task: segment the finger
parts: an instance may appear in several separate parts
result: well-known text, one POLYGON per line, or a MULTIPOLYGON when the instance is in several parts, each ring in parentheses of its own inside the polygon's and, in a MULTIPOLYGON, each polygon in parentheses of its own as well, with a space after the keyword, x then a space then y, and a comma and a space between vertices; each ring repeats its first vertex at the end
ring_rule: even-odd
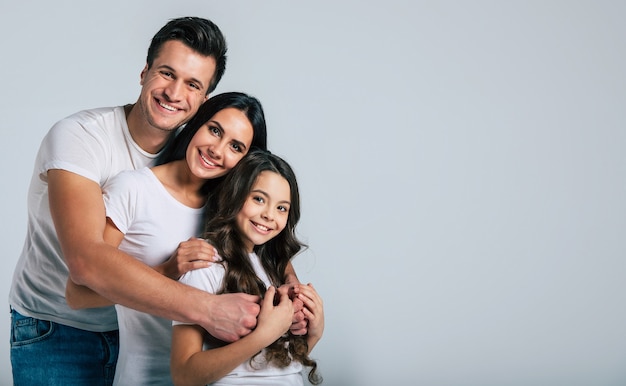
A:
MULTIPOLYGON (((234 295, 236 295, 243 299, 243 300, 254 303, 260 304, 260 303, 265 299, 260 297, 262 296, 249 294, 243 293, 238 293, 234 295)), ((265 296, 267 296, 267 291, 266 294, 265 296)))
POLYGON ((300 324, 300 327, 305 327, 307 323, 305 315, 303 311, 299 311, 301 312, 294 313, 292 317, 292 325, 296 326, 300 324))
POLYGON ((317 292, 312 288, 303 287, 302 291, 299 295, 298 298, 300 299, 307 304, 307 299, 309 302, 313 302, 319 304, 323 304, 321 298, 317 292))
POLYGON ((312 285, 313 284, 307 284, 309 285, 304 285, 300 287, 300 289, 299 293, 304 294, 310 298, 320 297, 319 296, 319 295, 315 289, 312 285))
POLYGON ((275 293, 276 291, 274 286, 270 286, 267 290, 262 301, 262 307, 272 307, 273 305, 275 293))
POLYGON ((292 300, 295 312, 297 312, 301 310, 304 306, 304 302, 300 299, 298 298, 296 298, 292 300))
POLYGON ((306 327, 304 328, 298 328, 296 329, 292 327, 291 329, 290 327, 290 331, 292 334, 297 336, 306 335, 308 331, 306 327))
POLYGON ((196 260, 191 262, 187 263, 187 267, 186 271, 189 271, 199 269, 206 268, 212 265, 215 262, 203 260, 196 260))
POLYGON ((287 293, 280 293, 280 297, 279 302, 280 305, 284 305, 288 303, 290 307, 293 307, 292 302, 287 293))

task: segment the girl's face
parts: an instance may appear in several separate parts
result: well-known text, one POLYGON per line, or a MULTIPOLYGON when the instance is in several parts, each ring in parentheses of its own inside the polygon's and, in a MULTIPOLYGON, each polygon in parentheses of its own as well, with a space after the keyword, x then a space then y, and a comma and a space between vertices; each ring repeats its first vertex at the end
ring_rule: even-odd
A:
POLYGON ((196 176, 203 179, 212 179, 224 175, 236 165, 248 151, 253 137, 253 128, 245 113, 235 108, 225 108, 217 113, 197 131, 191 140, 187 148, 186 159, 192 173, 196 176))
POLYGON ((277 235, 285 228, 288 218, 291 198, 290 193, 290 186, 287 180, 279 174, 269 171, 263 171, 258 176, 242 208, 237 215, 237 225, 248 251, 251 253, 255 245, 260 245, 267 242, 277 235))

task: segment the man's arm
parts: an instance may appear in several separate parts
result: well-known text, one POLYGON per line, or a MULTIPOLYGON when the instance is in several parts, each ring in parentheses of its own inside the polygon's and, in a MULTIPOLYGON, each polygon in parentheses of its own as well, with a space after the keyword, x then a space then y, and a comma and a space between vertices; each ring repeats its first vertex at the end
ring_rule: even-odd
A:
POLYGON ((148 266, 105 242, 103 237, 106 221, 104 204, 100 186, 93 181, 68 171, 54 169, 48 172, 49 196, 51 213, 64 256, 70 272, 71 280, 77 284, 86 286, 115 303, 162 317, 198 324, 215 336, 226 341, 233 341, 249 333, 254 328, 259 310, 258 297, 244 294, 213 295, 185 285, 163 276, 148 266))
MULTIPOLYGON (((159 265, 151 268, 164 275, 176 280, 183 274, 188 271, 209 266, 214 256, 214 248, 204 240, 196 238, 192 238, 188 240, 180 243, 175 253, 165 262, 159 265)), ((73 309, 77 309, 101 307, 115 304, 88 287, 74 283, 71 279, 68 279, 66 286, 65 296, 67 304, 73 309)), ((107 217, 105 229, 103 238, 106 243, 118 249, 125 236, 118 228, 111 219, 107 217)))

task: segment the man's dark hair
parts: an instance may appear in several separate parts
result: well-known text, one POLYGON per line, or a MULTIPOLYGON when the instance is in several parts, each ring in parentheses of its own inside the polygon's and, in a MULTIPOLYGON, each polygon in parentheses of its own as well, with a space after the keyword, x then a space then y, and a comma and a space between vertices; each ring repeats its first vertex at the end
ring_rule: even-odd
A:
POLYGON ((197 17, 182 17, 171 20, 156 33, 152 40, 148 50, 147 59, 148 68, 151 68, 155 58, 159 55, 160 50, 164 43, 171 40, 176 40, 181 42, 201 55, 213 57, 216 62, 216 67, 215 72, 207 89, 207 95, 214 90, 224 74, 226 66, 226 59, 227 45, 223 35, 218 26, 209 20, 197 17))

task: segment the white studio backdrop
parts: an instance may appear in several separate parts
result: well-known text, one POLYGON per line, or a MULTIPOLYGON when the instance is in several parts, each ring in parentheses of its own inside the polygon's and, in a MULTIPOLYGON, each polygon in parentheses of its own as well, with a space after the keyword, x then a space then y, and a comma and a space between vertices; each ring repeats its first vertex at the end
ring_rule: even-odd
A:
POLYGON ((5 249, 0 264, 0 298, 6 302, 0 324, 0 385, 10 385, 8 289, 25 234, 26 194, 39 141, 54 122, 78 110, 134 102, 139 92, 139 78, 151 36, 170 18, 189 15, 205 16, 220 25, 229 43, 229 64, 217 92, 236 90, 252 93, 263 102, 268 120, 270 148, 293 164, 301 185, 303 214, 298 233, 311 247, 294 261, 301 280, 313 283, 325 300, 326 334, 312 354, 318 360, 326 385, 626 385, 626 109, 626 3, 619 1, 342 1, 297 2, 279 1, 109 1, 105 2, 0 0, 0 42, 2 83, 0 125, 2 139, 1 240, 5 249))

